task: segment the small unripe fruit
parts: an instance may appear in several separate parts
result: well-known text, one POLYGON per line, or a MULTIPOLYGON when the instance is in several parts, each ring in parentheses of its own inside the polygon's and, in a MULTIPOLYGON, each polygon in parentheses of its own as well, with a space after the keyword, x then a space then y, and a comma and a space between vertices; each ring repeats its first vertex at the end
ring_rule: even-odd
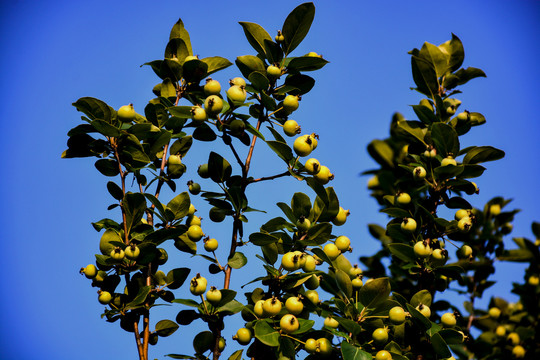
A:
POLYGON ((516 358, 521 358, 525 357, 526 351, 521 345, 516 345, 512 350, 512 355, 516 358))
POLYGON ((432 263, 437 266, 441 266, 445 264, 447 262, 448 258, 448 253, 446 250, 442 249, 434 249, 431 255, 432 259, 432 263))
POLYGON ((465 111, 464 112, 460 112, 457 116, 457 120, 461 122, 466 121, 469 119, 469 113, 465 111))
POLYGON ((368 189, 373 189, 377 188, 380 184, 377 175, 375 175, 369 179, 367 185, 368 189))
POLYGON ((247 95, 247 94, 244 87, 243 86, 233 85, 227 91, 227 97, 236 105, 238 105, 244 103, 246 99, 247 95))
POLYGON ((259 300, 255 303, 254 308, 254 312, 257 317, 260 318, 264 317, 264 310, 263 305, 265 301, 266 300, 259 300))
POLYGON ((330 355, 332 352, 332 345, 330 341, 326 338, 319 338, 317 341, 317 348, 316 352, 320 355, 324 357, 330 355))
POLYGON ((281 262, 281 267, 287 271, 294 271, 300 268, 300 260, 298 256, 293 252, 288 252, 283 255, 281 262))
POLYGON ((134 244, 130 244, 132 245, 127 246, 124 252, 125 252, 125 256, 130 260, 135 260, 139 257, 140 253, 140 251, 139 247, 134 244))
POLYGON ((489 212, 492 216, 496 216, 500 214, 501 212, 501 206, 498 204, 491 204, 489 208, 489 212))
POLYGON ((190 226, 189 227, 187 233, 188 238, 193 241, 196 242, 200 240, 203 236, 204 234, 200 226, 198 225, 192 225, 190 226))
POLYGON ((162 270, 158 270, 154 275, 154 279, 156 284, 159 286, 163 286, 167 285, 166 275, 162 270))
POLYGON ((413 247, 415 255, 420 258, 426 258, 432 255, 432 250, 429 244, 428 244, 423 241, 417 241, 413 247))
POLYGON ((188 210, 188 216, 190 216, 194 215, 194 214, 196 210, 195 206, 191 203, 188 210))
POLYGON ((136 113, 134 109, 133 104, 128 104, 130 105, 125 105, 120 107, 117 112, 118 119, 123 122, 129 122, 135 119, 136 113))
POLYGON ((91 279, 95 278, 98 272, 98 271, 95 265, 93 264, 88 264, 85 268, 81 268, 80 272, 85 275, 86 278, 91 279))
POLYGON ((441 166, 446 166, 450 165, 457 166, 457 163, 455 159, 451 156, 446 156, 441 162, 441 166))
POLYGON ((410 203, 411 201, 411 196, 407 193, 401 193, 397 195, 395 199, 398 204, 402 205, 406 205, 410 203))
POLYGON ((203 122, 207 120, 208 118, 206 111, 202 107, 198 106, 193 106, 191 110, 191 119, 196 122, 203 122))
POLYGON ((298 156, 303 157, 308 156, 313 150, 313 139, 311 135, 303 135, 296 138, 293 144, 293 148, 295 152, 298 156))
POLYGON ((392 357, 390 353, 386 350, 382 350, 378 351, 375 357, 375 360, 392 360, 392 357))
POLYGON ((317 53, 312 51, 310 52, 309 52, 304 56, 313 57, 320 57, 322 56, 317 53))
POLYGON ((448 313, 444 313, 441 317, 441 322, 444 328, 445 327, 453 327, 456 325, 457 321, 455 316, 454 313, 446 312, 448 313))
POLYGON ((463 259, 467 259, 472 256, 473 251, 471 247, 468 245, 463 245, 457 252, 457 254, 458 258, 463 259))
POLYGON ((405 312, 403 308, 399 306, 395 306, 389 310, 389 319, 393 324, 397 325, 401 324, 405 322, 406 316, 405 312))
POLYGON ((340 251, 344 252, 349 250, 350 248, 350 244, 351 242, 349 238, 345 236, 340 236, 336 238, 335 243, 335 244, 340 251))
POLYGON ((328 182, 334 179, 334 175, 331 173, 329 168, 323 165, 322 165, 318 173, 314 175, 314 179, 319 183, 322 185, 326 185, 328 182))
POLYGON ((534 275, 531 275, 528 280, 528 284, 532 286, 538 286, 540 283, 540 278, 538 276, 534 275))
POLYGON ((311 354, 316 352, 317 348, 317 340, 313 339, 314 338, 310 338, 306 340, 304 347, 305 351, 311 354))
POLYGON ((199 176, 202 178, 209 178, 210 174, 209 173, 208 164, 203 164, 199 166, 197 171, 199 176))
POLYGON ((196 296, 204 294, 206 290, 207 284, 207 280, 199 274, 196 275, 196 276, 192 278, 190 283, 190 287, 189 289, 192 294, 196 296))
POLYGON ((319 302, 319 296, 317 291, 315 290, 307 290, 304 295, 312 304, 317 305, 319 302))
POLYGON ((500 309, 496 307, 493 307, 489 309, 488 312, 489 317, 493 319, 497 319, 499 318, 501 314, 501 310, 500 309))
POLYGON ((318 160, 314 158, 311 158, 307 160, 304 166, 306 171, 310 174, 313 175, 315 175, 319 173, 321 169, 321 166, 318 160))
POLYGON ((213 251, 217 250, 218 246, 218 242, 216 239, 212 238, 205 241, 204 246, 205 250, 209 252, 213 252, 213 251))
POLYGON ((511 343, 513 345, 517 345, 519 344, 521 340, 519 334, 515 332, 511 332, 507 337, 507 341, 511 343))
POLYGON ((231 86, 238 85, 236 86, 241 86, 245 87, 246 86, 246 82, 243 78, 239 77, 235 77, 229 81, 229 83, 231 86))
POLYGON ((226 342, 225 338, 221 337, 218 340, 218 349, 221 353, 225 348, 226 346, 226 342))
POLYGON ((346 210, 344 209, 340 206, 338 213, 334 219, 332 221, 333 224, 337 226, 341 226, 341 225, 345 224, 346 220, 350 213, 349 210, 346 210))
POLYGON ((426 149, 423 155, 427 158, 435 158, 437 156, 437 152, 435 148, 430 148, 426 149))
POLYGON ((269 65, 266 70, 268 77, 272 79, 279 78, 281 75, 281 69, 278 67, 273 65, 269 65))
POLYGON ((388 333, 387 329, 383 328, 378 328, 373 331, 372 336, 373 340, 379 344, 383 344, 387 342, 388 340, 388 333))
POLYGON ((304 306, 300 299, 298 297, 292 296, 287 299, 285 303, 285 306, 288 312, 294 315, 299 315, 303 310, 304 306))
POLYGON ((191 181, 188 185, 188 189, 190 193, 190 194, 194 195, 198 195, 200 193, 201 189, 201 188, 200 184, 192 182, 191 181))
POLYGON ((119 261, 123 260, 125 256, 125 254, 124 250, 118 247, 116 247, 111 251, 110 256, 113 259, 119 261))
POLYGON ((316 262, 313 256, 307 254, 306 259, 304 266, 302 268, 304 272, 310 272, 315 270, 316 268, 316 262))
POLYGON ((238 343, 242 345, 248 345, 252 338, 252 334, 250 330, 246 328, 239 328, 237 332, 233 337, 234 340, 238 341, 238 343))
POLYGON ((420 166, 419 166, 413 169, 413 175, 414 179, 419 180, 421 180, 425 178, 427 174, 427 172, 424 167, 420 166))
POLYGON ((465 209, 459 209, 461 210, 457 210, 455 214, 455 220, 459 220, 458 221, 465 217, 469 217, 470 215, 470 214, 469 210, 465 209))
POLYGON ((419 312, 427 318, 430 318, 431 314, 431 310, 428 306, 423 304, 419 304, 416 308, 419 312))
POLYGON ((496 327, 495 334, 499 337, 504 337, 506 334, 506 328, 504 326, 500 325, 496 327))
POLYGON ((278 43, 280 43, 284 41, 285 39, 284 35, 280 32, 282 31, 278 31, 278 33, 275 37, 275 41, 278 43))
POLYGON ((215 95, 210 95, 205 99, 204 106, 206 113, 211 115, 215 115, 221 112, 223 108, 223 101, 219 96, 215 95))
POLYGON ((415 219, 411 218, 404 218, 402 222, 401 223, 401 229, 406 232, 413 232, 416 230, 417 226, 415 219))
POLYGON ((212 288, 206 293, 206 297, 207 301, 214 305, 218 304, 221 300, 222 299, 222 295, 221 291, 214 287, 210 287, 212 288))
POLYGON ((458 221, 458 228, 461 232, 465 233, 469 231, 471 229, 472 225, 472 220, 468 217, 464 217, 458 221))
POLYGON ((323 250, 330 260, 334 260, 339 256, 341 252, 340 251, 336 245, 332 243, 329 243, 324 246, 323 250))
POLYGON ((287 120, 283 125, 283 129, 285 134, 290 137, 291 137, 301 133, 301 128, 296 121, 291 119, 292 120, 287 120))
POLYGON ((189 227, 194 225, 201 226, 201 220, 198 216, 194 215, 191 215, 187 217, 186 221, 186 225, 189 227))
POLYGON ((299 322, 297 318, 294 315, 290 314, 285 314, 280 320, 280 327, 282 331, 288 334, 298 330, 299 326, 299 322))
POLYGON ((310 276, 308 279, 304 284, 305 287, 310 290, 314 290, 318 288, 320 285, 320 280, 319 276, 315 275, 310 276))
POLYGON ((359 268, 357 264, 354 264, 349 270, 349 275, 355 277, 361 275, 363 272, 361 268, 359 268))
POLYGON ((239 119, 235 119, 230 122, 229 127, 231 134, 233 134, 235 136, 239 136, 243 134, 245 130, 246 124, 245 126, 245 122, 239 119))
POLYGON ((339 322, 335 319, 332 317, 326 317, 324 321, 324 326, 331 328, 336 328, 339 326, 339 322))
POLYGON ((221 86, 219 82, 210 78, 208 78, 207 80, 206 78, 206 83, 203 88, 204 92, 207 96, 212 95, 218 95, 221 91, 221 86))
POLYGON ((283 101, 283 108, 287 113, 291 113, 299 108, 299 97, 295 95, 287 95, 283 101))
POLYGON ((296 226, 299 232, 306 232, 311 227, 311 223, 310 220, 302 216, 296 223, 296 226))
POLYGON ((281 311, 282 307, 282 305, 280 301, 276 297, 272 297, 272 298, 267 299, 263 304, 264 313, 269 316, 271 317, 276 315, 281 311))
POLYGON ((165 249, 161 248, 158 248, 159 255, 156 261, 160 265, 162 265, 166 263, 168 259, 168 255, 165 249))
POLYGON ((110 303, 112 299, 112 295, 107 291, 99 291, 98 301, 102 304, 105 305, 110 303))

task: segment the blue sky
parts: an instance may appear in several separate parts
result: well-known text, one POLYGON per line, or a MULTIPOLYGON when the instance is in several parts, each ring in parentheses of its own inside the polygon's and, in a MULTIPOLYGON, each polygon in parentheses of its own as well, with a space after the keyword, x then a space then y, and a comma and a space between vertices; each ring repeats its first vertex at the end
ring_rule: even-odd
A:
MULTIPOLYGON (((158 79, 143 63, 162 58, 171 26, 181 17, 191 36, 194 51, 202 57, 218 55, 233 61, 236 56, 253 53, 237 21, 257 22, 273 35, 299 1, 209 1, 203 2, 171 1, 0 1, 0 36, 2 40, 0 95, 0 120, 5 133, 0 145, 5 160, 0 180, 3 253, 0 269, 5 282, 0 291, 0 352, 5 360, 56 359, 135 358, 136 352, 132 336, 99 318, 102 308, 96 300, 95 290, 78 273, 79 268, 91 262, 100 238, 89 223, 114 214, 105 210, 110 202, 105 186, 107 179, 96 172, 91 160, 61 160, 60 155, 66 146, 67 131, 79 123, 79 115, 70 104, 82 96, 98 97, 116 108, 131 101, 141 114, 158 79)), ((537 90, 539 77, 540 4, 536 1, 457 1, 449 3, 429 1, 315 1, 316 13, 312 29, 295 53, 299 55, 315 50, 331 63, 315 74, 317 85, 303 100, 295 118, 305 130, 321 134, 316 157, 329 166, 336 177, 332 184, 352 217, 338 230, 353 240, 354 251, 350 259, 375 252, 378 245, 367 233, 367 223, 386 223, 366 189, 366 179, 357 174, 375 166, 365 148, 373 138, 386 138, 391 115, 396 110, 413 119, 412 105, 422 98, 408 87, 413 86, 408 51, 426 41, 439 45, 455 33, 465 45, 465 66, 480 67, 488 77, 474 80, 463 88, 462 107, 485 114, 488 123, 464 137, 464 145, 491 145, 506 151, 504 160, 487 164, 488 169, 479 182, 481 194, 469 200, 478 207, 497 194, 514 200, 509 206, 520 209, 512 235, 531 237, 530 222, 540 220, 538 184, 540 173, 537 156, 540 151, 537 90)), ((292 180, 253 190, 254 203, 278 215, 275 201, 289 202, 294 191, 308 191, 292 180)), ((150 354, 157 358, 190 345, 180 331, 162 341, 150 354)), ((520 278, 519 267, 508 267, 497 273, 498 292, 508 291, 511 282, 520 278)), ((256 149, 253 172, 264 175, 269 164, 278 164, 256 149)), ((233 67, 214 77, 223 83, 240 73, 233 67)), ((161 310, 157 318, 174 317, 181 307, 161 310)), ((201 261, 185 257, 175 266, 196 266, 201 261)), ((255 231, 265 218, 257 215, 250 219, 250 229, 255 231)), ((217 235, 230 231, 208 223, 207 232, 217 235)), ((205 160, 192 149, 191 170, 205 160)))

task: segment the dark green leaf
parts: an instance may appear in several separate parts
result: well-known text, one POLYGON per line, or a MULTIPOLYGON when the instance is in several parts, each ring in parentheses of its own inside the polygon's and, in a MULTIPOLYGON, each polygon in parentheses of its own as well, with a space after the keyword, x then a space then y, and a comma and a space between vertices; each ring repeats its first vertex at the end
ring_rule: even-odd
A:
POLYGON ((124 197, 122 203, 122 207, 124 211, 125 215, 125 219, 126 225, 129 233, 131 228, 141 220, 144 214, 147 207, 146 200, 143 194, 139 193, 127 193, 124 197))
POLYGON ((305 194, 300 192, 298 192, 293 195, 291 202, 291 207, 294 215, 298 220, 301 216, 308 217, 311 210, 311 201, 309 197, 305 194))
POLYGON ((270 234, 258 232, 256 232, 249 235, 249 241, 255 245, 260 246, 277 243, 280 240, 274 236, 270 234))
POLYGON ((427 290, 421 290, 412 296, 410 303, 413 307, 417 307, 420 303, 427 306, 431 306, 432 302, 432 298, 431 293, 427 290))
POLYGON ((449 155, 455 157, 459 152, 460 145, 458 135, 454 129, 449 125, 442 123, 436 123, 432 125, 431 132, 431 136, 438 153, 444 157, 449 156, 449 155))
POLYGON ((118 137, 121 135, 121 131, 116 127, 103 120, 99 119, 96 119, 91 122, 91 124, 95 130, 99 132, 101 134, 108 137, 118 137))
POLYGON ((186 57, 190 55, 190 52, 184 40, 180 38, 171 38, 166 46, 165 50, 164 57, 168 59, 173 59, 175 58, 182 62, 186 57))
POLYGON ((104 102, 98 99, 90 97, 84 97, 77 100, 76 102, 72 104, 77 110, 82 112, 90 118, 90 120, 101 119, 109 123, 112 123, 112 120, 116 118, 116 114, 113 109, 104 102))
POLYGON ((373 358, 371 354, 364 351, 359 347, 350 344, 346 341, 342 341, 341 346, 341 351, 343 359, 344 360, 372 360, 373 358))
POLYGON ((214 182, 218 183, 222 183, 228 180, 232 173, 232 168, 228 161, 220 155, 212 151, 209 156, 208 166, 210 177, 214 182))
POLYGON ((228 260, 228 264, 231 268, 238 269, 242 268, 248 261, 244 254, 240 252, 235 252, 228 260))
POLYGON ((265 29, 259 25, 255 23, 245 22, 238 22, 243 28, 246 37, 251 46, 258 52, 261 56, 266 57, 265 46, 264 42, 267 40, 272 41, 272 39, 265 29))
POLYGON ((166 279, 168 286, 168 288, 173 290, 181 287, 187 278, 191 270, 192 269, 186 268, 177 268, 172 270, 171 270, 167 273, 167 277, 166 279))
POLYGON ((211 350, 214 343, 214 335, 209 331, 204 331, 199 333, 194 337, 193 342, 193 347, 195 351, 199 354, 201 354, 209 350, 211 350))
POLYGON ((251 55, 244 55, 237 58, 235 62, 242 74, 245 78, 249 78, 250 74, 254 72, 266 73, 266 67, 263 61, 259 58, 255 56, 251 55))
POLYGON ((279 332, 274 329, 264 320, 260 320, 255 323, 254 330, 254 334, 256 338, 264 344, 271 347, 275 347, 279 346, 279 340, 280 336, 279 332))
POLYGON ((195 129, 193 133, 193 138, 200 141, 214 141, 217 137, 215 133, 206 123, 200 125, 196 128, 195 129))
POLYGON ((377 278, 363 285, 359 292, 359 298, 361 303, 367 308, 375 308, 381 303, 387 299, 391 291, 389 279, 387 278, 377 278))
POLYGON ((423 144, 427 146, 424 140, 425 134, 426 134, 426 130, 424 126, 421 122, 415 121, 410 121, 402 120, 397 122, 398 128, 402 130, 407 134, 418 140, 423 144))
POLYGON ((100 159, 95 162, 95 166, 97 170, 101 173, 106 176, 113 177, 119 174, 119 165, 117 161, 116 160, 108 159, 100 159))
POLYGON ((216 56, 212 56, 214 57, 207 57, 200 60, 205 63, 207 66, 207 75, 211 75, 211 74, 223 69, 224 69, 232 65, 232 63, 228 60, 222 57, 216 56))
POLYGON ((265 74, 264 74, 260 72, 253 72, 249 75, 248 79, 253 87, 258 91, 263 91, 268 89, 269 85, 269 81, 265 74))
POLYGON ((315 15, 315 8, 313 3, 304 3, 295 8, 287 17, 282 27, 282 32, 285 39, 282 47, 286 55, 290 54, 302 41, 308 33, 315 15))
POLYGON ((271 149, 283 160, 284 160, 288 165, 290 161, 294 159, 294 157, 291 148, 285 143, 280 142, 276 141, 266 141, 266 142, 271 149))
POLYGON ((373 140, 368 146, 368 151, 374 160, 378 162, 381 166, 386 167, 393 167, 394 165, 393 163, 394 153, 392 149, 386 141, 380 140, 373 140))
POLYGON ((182 39, 184 42, 188 50, 190 56, 191 54, 192 56, 192 50, 189 33, 187 31, 184 27, 184 25, 181 19, 179 19, 172 28, 171 30, 169 39, 173 39, 175 38, 182 39))
POLYGON ((447 344, 439 333, 436 333, 431 336, 431 343, 437 354, 440 358, 448 358, 452 356, 447 344))
MULTIPOLYGON (((286 90, 286 92, 295 95, 302 95, 308 93, 312 89, 315 84, 315 80, 307 75, 301 74, 292 74, 287 76, 285 80, 285 85, 291 90, 286 90)), ((277 91, 281 93, 283 91, 277 91)))
POLYGON ((288 63, 287 68, 289 72, 312 71, 317 70, 325 66, 329 62, 321 57, 309 56, 304 56, 302 57, 298 57, 294 58, 288 63))
POLYGON ((160 320, 156 325, 155 331, 159 337, 166 337, 172 335, 179 327, 179 325, 174 322, 170 320, 160 320))
POLYGON ((455 209, 471 209, 472 207, 470 203, 464 199, 460 197, 452 197, 445 202, 445 204, 448 208, 455 209))
POLYGON ((439 44, 439 48, 450 56, 448 63, 449 67, 449 71, 453 72, 459 69, 463 63, 464 57, 464 49, 461 40, 454 34, 452 34, 452 39, 440 45, 439 44))
POLYGON ((419 120, 428 125, 438 121, 437 117, 436 116, 432 110, 425 106, 421 105, 413 105, 412 107, 419 120))
POLYGON ((174 215, 174 219, 180 219, 184 217, 188 214, 189 208, 191 203, 189 195, 187 192, 184 192, 179 194, 169 201, 167 207, 172 211, 174 215))
POLYGON ((475 147, 469 150, 463 160, 463 164, 477 164, 483 162, 498 160, 504 157, 505 155, 504 151, 495 148, 490 146, 481 146, 479 147, 475 147))
POLYGON ((339 289, 344 293, 347 298, 350 298, 352 295, 352 283, 349 275, 340 269, 336 269, 335 280, 336 278, 336 283, 339 289))
POLYGON ((388 249, 392 254, 393 255, 402 260, 411 263, 415 263, 416 261, 416 256, 414 253, 413 247, 409 245, 405 244, 397 243, 387 244, 388 249))
POLYGON ((131 302, 126 305, 126 308, 134 308, 144 303, 145 302, 147 297, 150 292, 151 288, 150 286, 141 287, 137 295, 131 302))

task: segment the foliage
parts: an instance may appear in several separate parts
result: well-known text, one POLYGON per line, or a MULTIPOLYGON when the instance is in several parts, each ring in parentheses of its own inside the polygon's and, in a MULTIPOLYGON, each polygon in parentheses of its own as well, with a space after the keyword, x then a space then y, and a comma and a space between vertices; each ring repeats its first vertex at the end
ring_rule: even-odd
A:
MULTIPOLYGON (((229 60, 216 56, 199 59, 193 52, 189 35, 181 20, 173 26, 163 59, 146 63, 161 80, 141 115, 130 104, 116 110, 99 99, 84 97, 74 103, 84 122, 68 132, 68 147, 62 158, 94 157, 96 170, 110 179, 106 185, 120 220, 106 218, 92 224, 101 234, 96 262, 80 270, 99 290, 99 301, 106 306, 102 317, 134 335, 140 359, 148 359, 148 347, 197 320, 204 321, 209 329, 194 335, 192 354, 168 354, 173 359, 218 359, 226 352, 230 359, 332 358, 337 359, 441 359, 450 357, 500 359, 516 356, 521 345, 527 357, 539 357, 539 342, 535 330, 538 322, 540 255, 536 244, 526 239, 515 239, 519 249, 506 250, 502 238, 510 232, 515 210, 507 210, 509 200, 496 196, 481 209, 474 208, 466 197, 479 192, 472 179, 483 175, 485 162, 501 159, 505 152, 490 146, 461 147, 460 137, 486 121, 479 112, 458 112, 457 87, 485 74, 479 68, 462 68, 464 49, 458 37, 438 46, 427 43, 410 52, 416 91, 428 97, 412 107, 419 120, 406 120, 399 114, 393 115, 389 139, 372 141, 367 149, 380 168, 367 172, 373 176, 368 187, 390 220, 385 228, 372 223, 369 231, 383 244, 379 253, 361 258, 366 270, 353 266, 345 256, 351 242, 336 231, 347 219, 348 211, 341 207, 335 190, 327 184, 334 178, 329 169, 313 158, 304 161, 318 146, 317 134, 300 134, 300 127, 290 118, 316 83, 309 74, 324 67, 329 62, 315 53, 290 56, 309 32, 316 8, 308 2, 292 10, 274 40, 259 24, 240 22, 247 39, 257 54, 240 56, 234 61, 242 77, 233 78, 227 91, 208 76, 233 65, 229 60), (255 233, 244 234, 244 225, 252 211, 247 194, 248 186, 292 177, 305 183, 315 197, 297 191, 290 201, 281 198, 277 205, 284 215, 266 220, 255 233), (516 284, 514 292, 522 297, 520 302, 512 305, 497 297, 490 301, 494 311, 478 310, 473 302, 491 286, 495 260, 530 262, 525 285, 516 284), (241 251, 244 246, 256 247, 265 275, 245 281, 257 287, 242 296, 230 286, 233 269, 241 273, 249 258, 241 251), (229 243, 206 236, 194 205, 200 198, 210 204, 209 220, 232 223, 232 235, 229 243), (255 178, 250 172, 253 150, 265 145, 283 162, 273 175, 255 178), (223 288, 210 287, 199 271, 184 266, 165 271, 170 259, 186 259, 196 254, 208 260, 211 277, 223 274, 223 288), (178 180, 195 171, 184 164, 194 142, 207 143, 207 162, 195 169, 203 185, 188 180, 188 191, 179 191, 178 180), (222 334, 230 316, 241 316, 246 323, 233 338, 247 349, 227 348, 222 334), (150 311, 161 303, 179 306, 177 318, 159 320, 151 330, 150 311), (468 297, 464 311, 444 298, 444 293, 453 286, 468 297), (215 251, 219 243, 230 248, 226 259, 219 259, 215 251), (161 195, 165 184, 175 195, 166 202, 161 195), (458 210, 454 219, 441 216, 445 209, 458 210), (172 243, 179 253, 168 254, 163 245, 172 243), (212 144, 222 142, 230 151, 224 153, 212 144), (455 258, 448 249, 458 248, 455 258)), ((540 224, 533 224, 533 233, 540 239, 540 224)))

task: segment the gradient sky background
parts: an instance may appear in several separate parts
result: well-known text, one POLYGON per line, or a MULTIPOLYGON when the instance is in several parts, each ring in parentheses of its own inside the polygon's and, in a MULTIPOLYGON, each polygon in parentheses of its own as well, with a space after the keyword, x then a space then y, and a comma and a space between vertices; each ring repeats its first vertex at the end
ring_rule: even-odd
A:
MULTIPOLYGON (((5 360, 56 359, 136 359, 133 336, 100 319, 102 307, 97 301, 96 291, 77 271, 92 260, 101 236, 92 229, 90 222, 118 214, 105 210, 111 201, 105 187, 107 179, 95 171, 92 160, 61 160, 60 155, 66 147, 67 131, 78 124, 80 115, 70 104, 85 95, 100 98, 115 108, 131 102, 141 114, 158 79, 144 62, 162 58, 171 26, 181 17, 191 37, 195 53, 202 57, 218 55, 233 61, 237 55, 254 54, 237 21, 248 21, 260 24, 273 36, 289 12, 303 1, 100 1, 23 1, 0 1, 0 36, 2 40, 0 95, 0 119, 4 135, 0 145, 4 158, 1 182, 2 252, 0 267, 4 283, 0 288, 0 358, 5 360)), ((365 187, 367 179, 358 174, 375 166, 365 148, 373 138, 386 138, 391 114, 398 110, 411 120, 415 116, 408 105, 419 103, 420 95, 408 88, 413 86, 408 51, 426 41, 438 44, 450 39, 452 31, 463 40, 466 56, 464 65, 482 68, 489 77, 474 80, 461 89, 462 108, 483 113, 488 124, 470 131, 461 145, 491 145, 506 151, 504 160, 487 164, 488 171, 478 181, 482 193, 469 199, 478 208, 496 194, 513 199, 510 208, 520 208, 512 235, 531 237, 530 222, 540 220, 538 182, 539 174, 538 108, 540 9, 539 1, 457 1, 447 2, 423 1, 315 1, 316 13, 311 31, 293 56, 316 50, 331 63, 314 75, 318 84, 302 101, 295 118, 307 131, 321 134, 316 157, 337 175, 331 186, 335 187, 343 206, 352 212, 348 222, 337 231, 352 238, 354 249, 351 259, 377 251, 378 244, 367 232, 367 223, 387 223, 365 187)), ((288 202, 295 191, 304 191, 314 198, 314 194, 291 179, 269 185, 271 191, 252 189, 253 206, 271 210, 269 215, 279 216, 275 201, 288 202)), ((150 350, 153 359, 168 353, 191 353, 192 329, 182 329, 150 350)), ((521 280, 520 266, 506 266, 496 274, 498 295, 509 291, 513 280, 521 280)), ((253 174, 267 175, 273 160, 267 160, 267 152, 256 149, 253 174)), ((185 161, 192 171, 206 159, 194 147, 185 161)), ((203 223, 205 231, 215 237, 229 237, 229 228, 203 223)), ((167 268, 205 264, 182 255, 167 268)), ((214 76, 223 83, 239 74, 235 66, 214 76)), ((159 311, 153 322, 168 316, 174 318, 181 305, 159 311)), ((252 215, 248 230, 256 230, 264 221, 264 216, 252 215)), ((223 282, 219 275, 209 279, 210 284, 223 282)), ((246 274, 258 263, 252 256, 246 274)), ((181 190, 190 177, 177 181, 181 190)), ((233 287, 245 280, 233 276, 233 287)), ((229 339, 228 356, 236 345, 229 339)), ((204 204, 197 199, 201 211, 204 217, 204 204)))

